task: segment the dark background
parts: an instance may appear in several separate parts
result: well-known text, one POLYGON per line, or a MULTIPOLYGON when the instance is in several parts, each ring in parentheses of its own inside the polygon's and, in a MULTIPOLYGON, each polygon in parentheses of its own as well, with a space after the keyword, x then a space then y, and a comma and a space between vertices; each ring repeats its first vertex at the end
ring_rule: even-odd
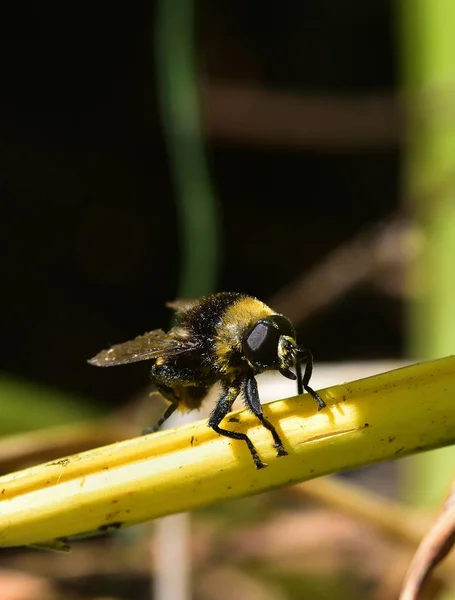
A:
MULTIPOLYGON (((1 2, 0 11, 1 92, 0 97, 0 190, 2 201, 2 336, 0 364, 3 371, 23 379, 47 383, 117 405, 146 381, 148 366, 143 364, 107 372, 89 367, 85 360, 107 345, 168 324, 170 315, 163 302, 176 296, 181 265, 175 193, 158 109, 154 55, 154 2, 121 3, 1 2)), ((399 205, 400 147, 397 141, 369 147, 276 147, 210 136, 206 140, 209 164, 222 215, 221 265, 217 289, 251 292, 265 301, 358 232, 388 216, 399 205)), ((206 80, 299 93, 320 93, 360 97, 370 94, 393 94, 396 86, 395 32, 390 1, 340 0, 262 2, 258 0, 240 2, 204 0, 197 7, 198 64, 206 80)), ((402 334, 401 301, 379 293, 373 286, 363 286, 299 327, 299 336, 320 361, 396 357, 401 354, 402 334)))

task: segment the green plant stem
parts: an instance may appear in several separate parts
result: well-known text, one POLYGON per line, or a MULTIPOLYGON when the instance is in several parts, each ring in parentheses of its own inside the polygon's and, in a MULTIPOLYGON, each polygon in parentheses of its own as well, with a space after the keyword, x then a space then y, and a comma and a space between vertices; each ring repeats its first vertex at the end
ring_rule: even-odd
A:
MULTIPOLYGON (((411 209, 425 236, 426 247, 411 272, 410 281, 413 294, 418 294, 417 300, 409 304, 409 354, 416 359, 434 358, 455 352, 455 120, 453 116, 453 94, 455 90, 455 3, 451 0, 402 0, 400 16, 404 95, 409 116, 407 132, 406 196, 414 200, 411 209)), ((405 497, 416 504, 425 505, 439 504, 443 499, 455 474, 455 451, 451 449, 420 456, 405 464, 405 497)))
POLYGON ((156 36, 156 63, 158 78, 158 89, 165 136, 173 178, 175 183, 181 235, 181 279, 179 289, 179 297, 192 297, 212 292, 216 287, 216 278, 218 269, 220 232, 218 223, 216 203, 211 184, 202 137, 195 44, 195 0, 160 0, 157 5, 156 36))

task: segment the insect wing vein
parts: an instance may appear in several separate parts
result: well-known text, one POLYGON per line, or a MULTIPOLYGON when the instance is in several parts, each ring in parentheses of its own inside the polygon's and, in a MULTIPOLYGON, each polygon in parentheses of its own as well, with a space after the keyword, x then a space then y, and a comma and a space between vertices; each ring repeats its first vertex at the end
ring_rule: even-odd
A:
POLYGON ((125 364, 142 361, 158 357, 168 357, 194 349, 193 345, 172 337, 161 330, 154 330, 143 335, 137 336, 134 340, 114 345, 110 348, 102 351, 88 361, 90 364, 98 366, 111 366, 125 364))

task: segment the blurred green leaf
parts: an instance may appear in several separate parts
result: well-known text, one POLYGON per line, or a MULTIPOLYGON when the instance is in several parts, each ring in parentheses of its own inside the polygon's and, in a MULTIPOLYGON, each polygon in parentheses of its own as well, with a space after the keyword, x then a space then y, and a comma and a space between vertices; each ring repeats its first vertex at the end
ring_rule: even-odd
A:
POLYGON ((22 381, 4 375, 0 377, 0 435, 24 431, 34 430, 46 427, 79 421, 83 419, 100 416, 104 413, 101 408, 86 399, 33 383, 22 381))

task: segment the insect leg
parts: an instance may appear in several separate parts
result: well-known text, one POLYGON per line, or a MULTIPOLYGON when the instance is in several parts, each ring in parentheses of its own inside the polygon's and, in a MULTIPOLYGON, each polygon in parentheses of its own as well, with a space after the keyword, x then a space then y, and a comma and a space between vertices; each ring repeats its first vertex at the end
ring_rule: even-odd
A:
POLYGON ((271 432, 274 440, 274 445, 277 450, 277 457, 285 456, 288 454, 284 448, 283 444, 275 428, 264 416, 260 402, 256 379, 252 376, 246 380, 244 387, 244 394, 247 407, 251 410, 254 415, 259 419, 263 426, 271 432))
POLYGON ((146 429, 141 433, 144 435, 158 431, 167 419, 174 413, 177 408, 177 404, 170 404, 155 425, 146 429))
POLYGON ((315 391, 308 385, 312 375, 313 367, 313 356, 310 350, 306 349, 303 347, 299 347, 299 356, 296 365, 298 392, 301 395, 305 389, 314 399, 318 406, 318 410, 323 409, 326 405, 326 404, 316 391, 315 391), (305 370, 302 377, 302 371, 301 362, 306 362, 305 370))
POLYGON ((151 377, 158 392, 167 400, 171 403, 167 408, 156 424, 146 429, 142 433, 144 435, 158 431, 164 423, 175 411, 178 407, 179 403, 179 399, 172 386, 177 383, 183 385, 191 385, 194 381, 194 375, 190 369, 181 369, 168 365, 153 365, 151 372, 151 377))
POLYGON ((226 388, 217 402, 216 406, 209 419, 208 426, 221 435, 234 439, 244 441, 247 445, 257 469, 265 468, 267 465, 261 461, 256 449, 251 441, 246 434, 232 431, 221 428, 219 424, 231 409, 233 403, 240 392, 241 386, 237 383, 226 388))

